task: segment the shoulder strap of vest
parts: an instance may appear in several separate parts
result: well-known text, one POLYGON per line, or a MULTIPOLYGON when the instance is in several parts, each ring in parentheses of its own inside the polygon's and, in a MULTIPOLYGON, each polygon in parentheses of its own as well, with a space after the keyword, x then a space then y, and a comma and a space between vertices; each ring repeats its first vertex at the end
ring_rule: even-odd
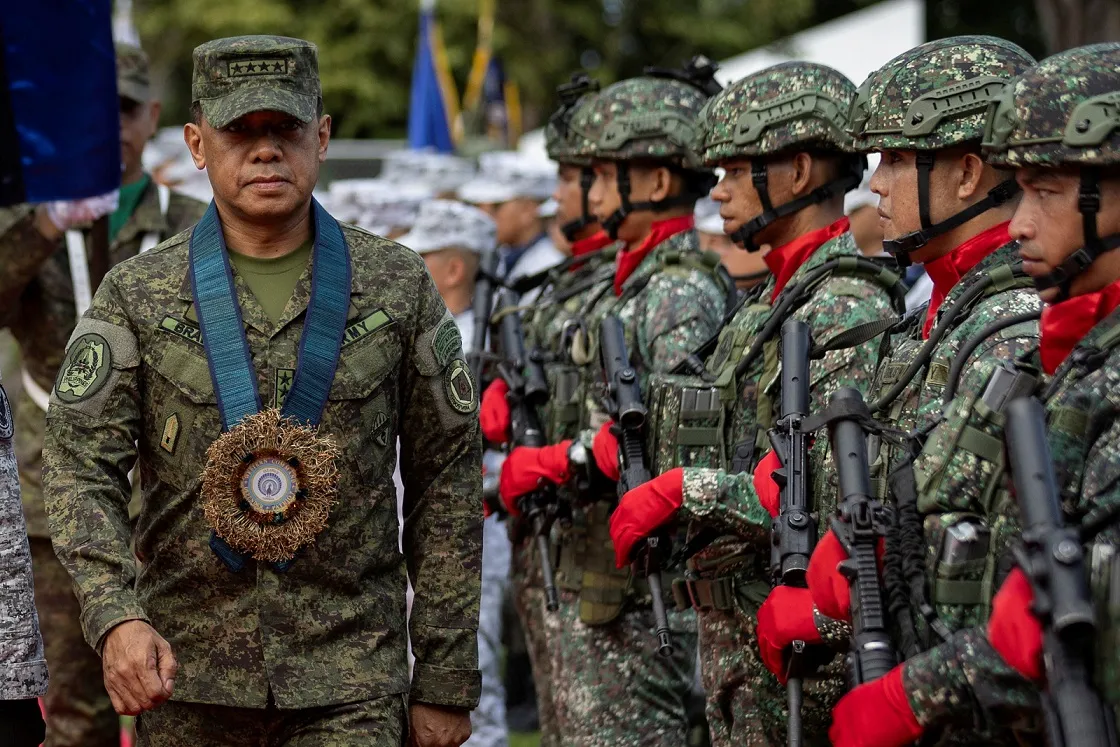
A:
POLYGON ((965 365, 977 348, 987 340, 1006 329, 1019 324, 1039 320, 1041 316, 1041 311, 1033 311, 998 319, 987 325, 972 337, 968 339, 956 355, 950 368, 943 398, 943 404, 947 405, 955 398, 963 370, 965 365))

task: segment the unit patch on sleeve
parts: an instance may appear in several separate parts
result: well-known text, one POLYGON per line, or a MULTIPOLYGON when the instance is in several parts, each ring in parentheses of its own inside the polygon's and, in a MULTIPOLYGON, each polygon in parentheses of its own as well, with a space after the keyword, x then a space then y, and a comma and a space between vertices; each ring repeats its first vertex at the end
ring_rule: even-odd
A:
POLYGON ((111 349, 105 338, 95 333, 87 333, 76 339, 70 347, 62 366, 56 384, 55 393, 63 403, 75 403, 95 394, 106 382, 111 371, 111 349))
POLYGON ((446 389, 449 402, 456 411, 466 414, 474 411, 477 407, 477 401, 475 387, 469 369, 463 359, 457 358, 451 363, 446 373, 446 389))
POLYGON ((457 326, 453 319, 447 318, 440 325, 433 338, 433 354, 440 369, 446 366, 448 362, 460 352, 462 347, 462 339, 457 326))

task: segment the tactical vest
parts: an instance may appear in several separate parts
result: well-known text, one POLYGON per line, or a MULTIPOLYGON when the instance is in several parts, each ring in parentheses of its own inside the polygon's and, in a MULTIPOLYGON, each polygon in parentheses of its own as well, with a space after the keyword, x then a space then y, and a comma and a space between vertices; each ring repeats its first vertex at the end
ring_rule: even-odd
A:
POLYGON ((994 370, 981 392, 956 396, 912 465, 913 495, 903 479, 907 470, 904 464, 892 484, 898 504, 900 542, 915 542, 905 524, 911 500, 921 523, 920 548, 925 561, 926 589, 918 588, 915 569, 903 570, 910 583, 908 592, 920 647, 927 648, 954 630, 983 624, 990 614, 992 597, 1014 562, 1007 551, 1019 533, 1018 509, 1006 475, 1003 445, 1006 404, 1015 397, 1039 392, 1047 408, 1047 428, 1064 505, 1077 506, 1084 478, 1085 461, 1091 445, 1088 402, 1082 397, 1067 395, 1070 376, 1084 377, 1097 370, 1120 341, 1120 325, 1115 325, 1097 338, 1094 352, 1078 347, 1043 392, 1040 373, 1033 352, 1014 362, 992 362, 994 370))
MULTIPOLYGON (((579 615, 588 626, 610 624, 627 608, 646 608, 652 602, 644 579, 633 577, 629 567, 616 569, 613 546, 609 533, 609 517, 618 499, 613 487, 584 497, 585 509, 575 512, 571 526, 554 534, 553 541, 558 555, 557 584, 580 595, 579 615)), ((598 352, 598 326, 605 316, 619 311, 640 294, 654 277, 667 274, 686 278, 693 270, 712 277, 723 292, 729 307, 734 294, 734 285, 715 253, 686 251, 668 245, 654 249, 656 262, 653 268, 625 284, 621 297, 613 295, 613 280, 609 279, 588 297, 587 312, 570 326, 566 338, 568 363, 577 368, 579 377, 576 392, 579 416, 577 431, 595 431, 608 419, 598 404, 604 394, 598 352)), ((632 357, 637 348, 632 325, 628 324, 626 330, 627 345, 632 357)), ((666 594, 671 593, 672 579, 667 577, 663 584, 666 594)), ((644 381, 648 381, 649 372, 642 372, 644 381)))

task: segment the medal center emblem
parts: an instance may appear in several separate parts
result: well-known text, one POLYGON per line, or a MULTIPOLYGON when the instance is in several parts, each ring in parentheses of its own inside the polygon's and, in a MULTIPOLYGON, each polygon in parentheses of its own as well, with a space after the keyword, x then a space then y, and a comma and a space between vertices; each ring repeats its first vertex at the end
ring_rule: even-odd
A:
POLYGON ((281 514, 291 508, 297 497, 298 479, 296 472, 288 463, 276 457, 265 457, 256 459, 248 465, 241 482, 241 496, 249 505, 251 511, 261 514, 281 514))

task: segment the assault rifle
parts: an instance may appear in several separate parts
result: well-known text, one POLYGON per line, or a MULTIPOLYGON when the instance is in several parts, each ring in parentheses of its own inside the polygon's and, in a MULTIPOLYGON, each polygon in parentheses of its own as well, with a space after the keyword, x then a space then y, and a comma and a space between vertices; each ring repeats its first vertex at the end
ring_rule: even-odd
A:
MULTIPOLYGON (((513 446, 539 447, 546 446, 546 439, 536 410, 548 400, 548 385, 541 365, 526 356, 520 316, 511 308, 515 305, 512 298, 503 297, 502 309, 508 311, 502 315, 499 325, 503 359, 497 363, 498 373, 508 386, 507 400, 510 411, 510 428, 513 446)), ((558 512, 555 485, 543 484, 520 499, 521 510, 532 529, 539 556, 547 607, 551 612, 559 608, 558 594, 550 559, 549 532, 558 512)))
POLYGON ((1046 431, 1046 411, 1038 399, 1024 396, 1009 403, 1004 436, 1013 483, 1023 522, 1023 546, 1016 549, 1017 562, 1029 578, 1034 592, 1033 610, 1043 625, 1043 650, 1046 669, 1046 689, 1042 697, 1050 747, 1103 747, 1117 744, 1109 715, 1092 684, 1093 651, 1098 632, 1079 529, 1065 526, 1046 431))
POLYGON ((851 584, 852 637, 847 659, 853 686, 873 681, 883 676, 897 664, 897 656, 888 633, 881 581, 877 558, 877 545, 885 537, 892 520, 890 509, 872 497, 868 459, 867 434, 863 424, 870 422, 870 412, 859 391, 852 388, 839 388, 832 397, 827 410, 837 413, 829 423, 832 452, 838 478, 839 496, 837 514, 832 520, 832 529, 850 556, 839 568, 851 584))
MULTIPOLYGON (((782 466, 772 474, 780 489, 779 515, 772 523, 771 569, 773 584, 807 588, 806 575, 810 558, 817 539, 817 522, 809 502, 808 470, 810 435, 802 430, 802 422, 809 414, 809 365, 811 338, 810 325, 791 319, 783 324, 781 332, 781 407, 778 421, 769 433, 770 442, 782 466)), ((791 747, 801 744, 802 677, 814 668, 807 660, 805 641, 793 641, 786 669, 789 718, 787 726, 788 742, 791 747)))
MULTIPOLYGON (((637 374, 630 362, 622 323, 615 315, 607 315, 600 324, 600 358, 607 389, 606 408, 616 423, 619 431, 620 478, 616 487, 619 496, 653 479, 644 457, 641 431, 645 425, 648 412, 643 403, 637 374)), ((674 650, 662 593, 661 574, 663 559, 669 552, 669 538, 662 534, 655 534, 636 547, 633 560, 636 572, 645 576, 651 595, 659 653, 663 656, 671 656, 674 650)))
POLYGON ((495 291, 502 285, 496 274, 500 259, 497 249, 482 255, 476 279, 472 302, 472 309, 474 324, 471 351, 467 356, 476 387, 482 388, 483 365, 487 358, 487 334, 489 329, 495 291))

